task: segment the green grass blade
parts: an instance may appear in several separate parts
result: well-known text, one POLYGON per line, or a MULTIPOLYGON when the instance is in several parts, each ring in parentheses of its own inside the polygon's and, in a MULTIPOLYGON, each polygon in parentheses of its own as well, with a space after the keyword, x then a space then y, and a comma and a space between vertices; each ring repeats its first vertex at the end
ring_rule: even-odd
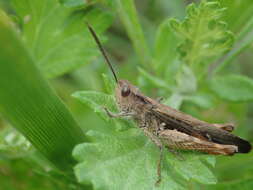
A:
POLYGON ((125 0, 123 1, 119 0, 115 0, 116 4, 116 8, 120 17, 120 18, 124 25, 128 34, 128 35, 132 42, 135 50, 141 62, 141 64, 145 65, 150 64, 151 60, 149 54, 148 48, 145 39, 141 26, 139 22, 138 17, 136 10, 135 5, 133 0, 125 0))
POLYGON ((62 170, 68 170, 74 162, 71 156, 72 149, 75 145, 84 141, 85 136, 73 118, 68 110, 43 78, 32 59, 15 33, 11 28, 11 25, 6 15, 2 12, 0 12, 0 89, 0 113, 34 145, 40 153, 41 153, 58 168, 62 170))

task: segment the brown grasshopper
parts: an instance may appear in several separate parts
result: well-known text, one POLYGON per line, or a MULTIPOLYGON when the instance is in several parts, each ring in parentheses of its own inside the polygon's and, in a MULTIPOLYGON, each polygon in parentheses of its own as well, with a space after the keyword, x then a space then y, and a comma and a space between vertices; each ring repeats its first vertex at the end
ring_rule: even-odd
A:
POLYGON ((160 103, 160 101, 149 98, 140 92, 138 88, 126 80, 118 80, 114 70, 97 36, 91 26, 88 23, 88 28, 92 35, 111 70, 117 84, 115 94, 118 106, 121 112, 116 114, 111 112, 105 108, 106 113, 111 117, 132 117, 137 123, 139 128, 142 129, 146 136, 150 138, 160 149, 160 158, 158 161, 157 171, 158 175, 157 185, 161 180, 161 164, 164 146, 170 150, 180 149, 187 150, 193 150, 215 155, 232 155, 236 153, 247 153, 251 151, 251 144, 247 141, 231 133, 234 129, 234 125, 230 123, 222 124, 214 124, 199 120, 189 115, 174 109, 166 105, 160 103))

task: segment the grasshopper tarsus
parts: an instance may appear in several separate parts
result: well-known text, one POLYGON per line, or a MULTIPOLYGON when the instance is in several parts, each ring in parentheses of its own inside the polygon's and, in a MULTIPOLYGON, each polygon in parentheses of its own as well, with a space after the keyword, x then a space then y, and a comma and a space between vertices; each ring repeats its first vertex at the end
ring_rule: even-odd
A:
POLYGON ((103 108, 107 115, 111 118, 118 117, 116 114, 108 110, 108 108, 104 107, 103 108))

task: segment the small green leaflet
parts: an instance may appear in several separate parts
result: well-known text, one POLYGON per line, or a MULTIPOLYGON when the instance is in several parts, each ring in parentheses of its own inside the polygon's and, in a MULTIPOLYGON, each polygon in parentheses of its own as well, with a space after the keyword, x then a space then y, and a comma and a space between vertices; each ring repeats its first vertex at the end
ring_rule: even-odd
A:
POLYGON ((210 2, 202 1, 198 6, 194 3, 190 4, 187 8, 187 15, 185 19, 181 22, 176 19, 170 19, 170 26, 175 32, 182 40, 181 44, 179 45, 178 50, 181 56, 185 62, 191 65, 196 64, 202 62, 211 61, 204 58, 211 57, 219 55, 229 50, 233 43, 234 39, 233 35, 227 28, 227 24, 220 20, 225 9, 220 6, 219 2, 210 2))

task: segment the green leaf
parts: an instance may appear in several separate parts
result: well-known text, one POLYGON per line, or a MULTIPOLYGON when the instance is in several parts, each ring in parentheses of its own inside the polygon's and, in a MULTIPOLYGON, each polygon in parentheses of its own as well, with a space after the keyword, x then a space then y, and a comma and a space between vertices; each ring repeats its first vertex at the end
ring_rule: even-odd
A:
POLYGON ((109 123, 110 125, 110 129, 120 130, 126 130, 124 129, 129 128, 133 127, 133 126, 132 122, 127 120, 121 119, 111 119, 107 114, 104 109, 105 108, 106 108, 110 111, 118 114, 118 110, 114 96, 99 92, 91 91, 82 91, 80 92, 75 92, 75 93, 71 95, 76 98, 81 102, 87 105, 88 106, 103 119, 109 123))
POLYGON ((103 108, 105 107, 109 109, 110 111, 115 112, 117 111, 117 108, 114 97, 111 95, 106 94, 101 92, 91 91, 81 91, 79 92, 75 92, 75 93, 71 95, 76 98, 82 102, 86 104, 102 117, 104 119, 108 121, 109 118, 108 117, 103 108))
POLYGON ((93 143, 84 143, 76 146, 73 152, 73 156, 80 162, 74 169, 79 182, 85 184, 91 181, 95 189, 136 189, 140 190, 153 189, 187 189, 183 186, 186 186, 189 180, 195 180, 201 183, 210 184, 216 183, 216 179, 209 169, 199 160, 200 156, 189 154, 184 154, 186 161, 180 161, 166 151, 166 156, 162 165, 162 181, 159 187, 155 187, 155 183, 157 178, 156 168, 159 157, 159 153, 158 148, 137 129, 133 129, 123 132, 119 132, 108 134, 91 131, 88 133, 93 143))
POLYGON ((212 79, 210 83, 212 91, 216 93, 220 98, 230 101, 236 101, 234 102, 243 101, 249 101, 253 100, 253 80, 245 76, 232 74, 230 75, 222 76, 218 76, 212 79))
POLYGON ((165 20, 164 22, 160 24, 159 28, 157 30, 155 42, 154 56, 153 57, 155 66, 159 73, 163 73, 166 69, 171 67, 171 65, 175 59, 176 57, 176 46, 178 41, 171 28, 169 24, 169 20, 165 20))
POLYGON ((62 5, 56 0, 46 0, 42 1, 38 0, 12 0, 15 9, 21 21, 22 27, 22 36, 26 44, 43 73, 50 78, 58 76, 75 69, 94 60, 99 53, 97 50, 96 45, 90 35, 84 22, 84 19, 87 19, 95 29, 98 34, 102 32, 112 23, 112 15, 109 13, 96 8, 89 11, 79 11, 74 12, 73 9, 67 8, 62 5))
POLYGON ((72 150, 75 145, 85 141, 85 137, 81 129, 77 124, 68 110, 52 89, 39 71, 30 55, 27 51, 23 44, 12 29, 11 24, 5 14, 0 11, 0 80, 1 93, 0 94, 0 113, 20 132, 27 138, 36 149, 58 168, 67 172, 71 171, 71 168, 74 161, 71 155, 72 150))
POLYGON ((157 77, 150 74, 143 69, 139 67, 138 69, 140 73, 140 75, 148 81, 149 81, 149 83, 154 85, 154 86, 163 88, 168 90, 171 91, 173 90, 173 87, 169 86, 169 84, 168 84, 163 80, 157 77))
MULTIPOLYGON (((177 159, 173 157, 170 161, 170 164, 175 166, 174 167, 175 171, 183 177, 184 179, 189 180, 193 179, 198 182, 204 184, 216 184, 217 182, 217 180, 213 173, 211 172, 209 168, 205 166, 205 164, 200 161, 200 157, 197 156, 189 153, 184 163, 183 164, 177 159)), ((205 157, 203 156, 204 159, 208 159, 209 160, 214 158, 213 156, 209 156, 205 157)))
POLYGON ((187 15, 185 19, 181 22, 175 19, 171 19, 170 22, 171 27, 173 28, 175 32, 182 40, 181 44, 179 45, 178 50, 181 56, 185 62, 191 65, 196 64, 202 62, 208 62, 209 60, 205 58, 216 56, 229 50, 233 43, 233 36, 231 32, 227 30, 227 25, 221 19, 225 8, 221 8, 219 2, 209 2, 203 1, 198 6, 195 4, 190 4, 187 8, 187 15))

